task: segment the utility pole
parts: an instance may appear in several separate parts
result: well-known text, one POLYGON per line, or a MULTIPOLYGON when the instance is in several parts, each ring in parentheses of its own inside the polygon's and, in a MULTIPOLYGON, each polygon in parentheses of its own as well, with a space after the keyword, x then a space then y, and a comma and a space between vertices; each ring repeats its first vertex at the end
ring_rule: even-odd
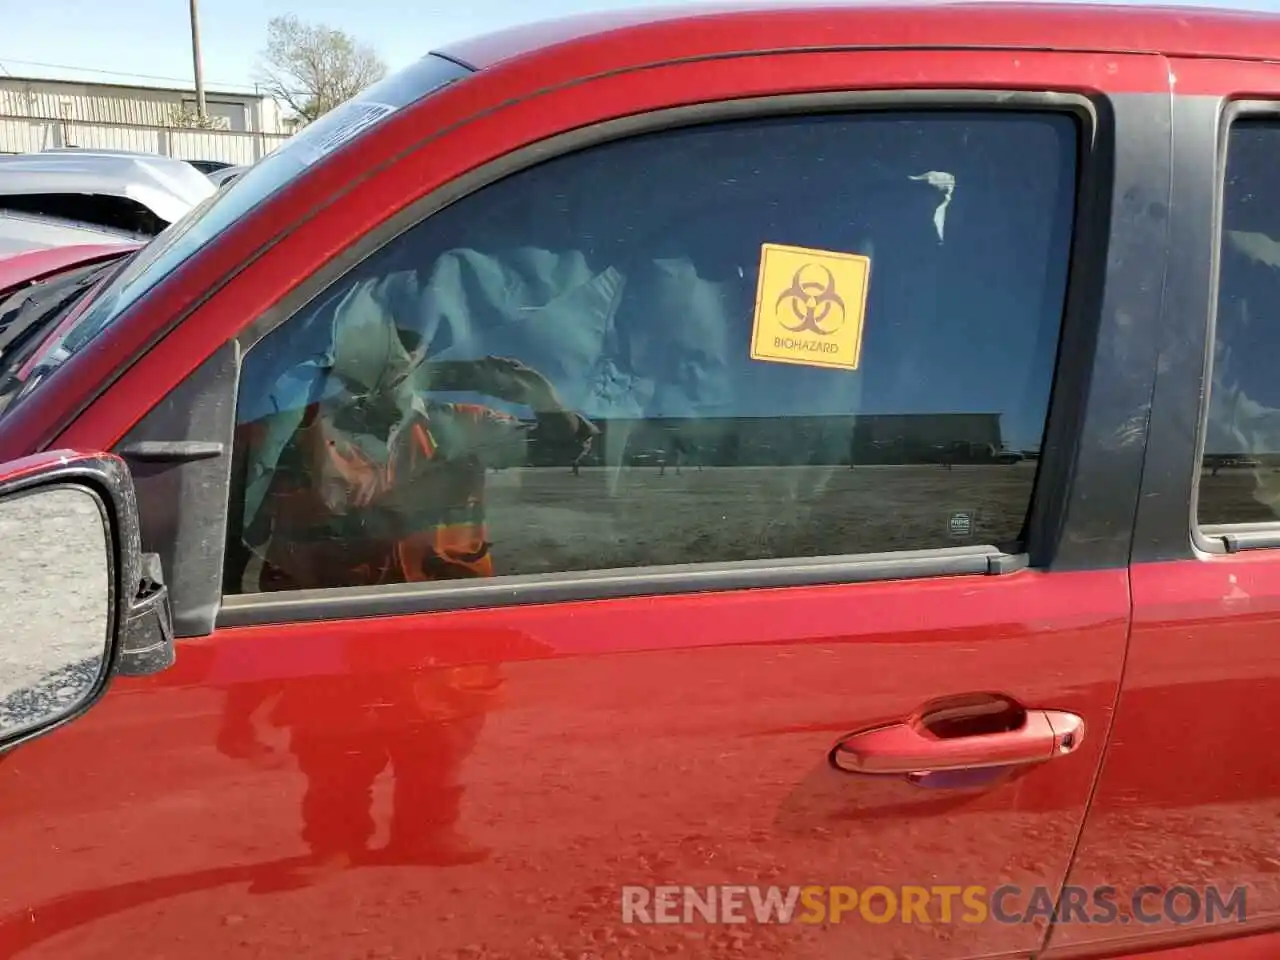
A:
POLYGON ((202 123, 207 117, 207 110, 203 80, 198 21, 197 0, 189 0, 190 8, 190 22, 192 43, 197 114, 202 123))

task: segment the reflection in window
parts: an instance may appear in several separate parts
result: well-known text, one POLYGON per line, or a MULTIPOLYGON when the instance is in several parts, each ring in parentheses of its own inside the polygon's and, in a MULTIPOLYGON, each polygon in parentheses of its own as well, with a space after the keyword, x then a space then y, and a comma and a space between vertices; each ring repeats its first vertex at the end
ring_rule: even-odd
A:
POLYGON ((1235 123, 1230 131, 1224 188, 1215 343, 1198 506, 1200 524, 1264 522, 1280 518, 1280 379, 1275 376, 1274 361, 1280 342, 1280 188, 1272 172, 1280 142, 1280 124, 1250 121, 1235 123))
POLYGON ((948 111, 790 117, 709 125, 630 138, 556 158, 499 181, 431 216, 345 275, 248 353, 242 376, 229 590, 239 592, 688 563, 817 556, 1016 541, 1031 498, 1057 349, 1074 212, 1077 129, 1071 116, 948 111), (766 289, 801 337, 817 342, 834 323, 863 320, 857 369, 751 358, 757 296, 766 289), (760 280, 762 243, 867 259, 866 303, 821 270, 788 274, 779 297, 760 280))

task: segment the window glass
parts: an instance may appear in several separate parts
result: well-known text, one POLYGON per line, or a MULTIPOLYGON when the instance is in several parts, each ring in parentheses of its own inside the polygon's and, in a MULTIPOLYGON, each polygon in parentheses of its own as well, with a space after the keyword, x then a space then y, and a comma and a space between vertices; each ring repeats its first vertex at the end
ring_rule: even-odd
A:
POLYGON ((374 125, 469 73, 466 69, 439 56, 428 55, 367 88, 314 121, 236 178, 232 184, 203 200, 139 251, 96 297, 85 312, 63 334, 42 347, 41 368, 34 381, 42 381, 49 372, 79 350, 172 272, 209 245, 255 208, 299 179, 319 160, 358 138, 374 125))
POLYGON ((1280 382, 1272 361, 1280 347, 1280 183, 1274 175, 1275 158, 1280 152, 1280 123, 1248 121, 1233 124, 1229 136, 1223 203, 1215 341, 1197 512, 1200 524, 1267 522, 1280 518, 1280 382))
POLYGON ((242 372, 229 591, 240 592, 1011 543, 1020 537, 1033 490, 1061 323, 1074 210, 1078 125, 1069 115, 931 111, 770 118, 678 129, 612 142, 543 162, 459 200, 386 245, 248 351, 242 372))

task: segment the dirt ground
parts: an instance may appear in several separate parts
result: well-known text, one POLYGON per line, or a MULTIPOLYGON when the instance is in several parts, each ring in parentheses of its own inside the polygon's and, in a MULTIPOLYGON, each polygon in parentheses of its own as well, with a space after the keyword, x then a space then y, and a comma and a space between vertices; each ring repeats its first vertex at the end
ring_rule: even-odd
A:
POLYGON ((1215 477, 1210 469, 1202 471, 1200 480, 1198 513, 1201 523, 1214 524, 1271 522, 1280 518, 1280 513, 1261 501, 1270 498, 1267 491, 1273 491, 1272 495, 1280 495, 1280 470, 1269 467, 1252 468, 1224 468, 1215 477))
MULTIPOLYGON (((568 466, 510 468, 486 473, 486 508, 496 575, 521 575, 676 564, 814 557, 1007 543, 1019 537, 1035 481, 1035 463, 1009 465, 905 466, 706 467, 659 470, 658 466, 586 467, 576 477, 568 466), (953 519, 968 523, 968 532, 953 528, 953 519)), ((255 592, 261 562, 254 557, 245 572, 243 590, 255 592)))
POLYGON ((643 565, 822 556, 1006 542, 1018 537, 1030 499, 1035 475, 1034 463, 1010 465, 924 466, 707 467, 660 470, 656 467, 586 468, 576 477, 566 468, 523 468, 489 473, 486 498, 496 566, 499 574, 524 574, 643 565), (952 519, 961 514, 973 518, 968 535, 952 531, 952 519))
MULTIPOLYGON (((1009 465, 910 466, 684 467, 678 474, 673 466, 586 467, 576 477, 567 466, 508 468, 486 474, 486 507, 497 575, 517 575, 675 564, 829 556, 986 544, 1005 545, 1019 537, 1033 492, 1037 464, 1026 461, 1009 465), (969 519, 968 534, 952 524, 969 519)), ((1280 505, 1280 470, 1227 468, 1215 475, 1205 469, 1200 482, 1200 515, 1204 523, 1244 523, 1276 520, 1280 513, 1264 503, 1266 487, 1275 484, 1280 505)), ((252 593, 260 569, 256 559, 245 573, 245 590, 252 593)))
POLYGON ((66 490, 8 500, 0 505, 0 593, 4 598, 4 623, 0 627, 0 729, 5 732, 56 713, 79 700, 95 679, 105 647, 108 607, 107 567, 104 561, 107 545, 97 504, 81 492, 66 490))

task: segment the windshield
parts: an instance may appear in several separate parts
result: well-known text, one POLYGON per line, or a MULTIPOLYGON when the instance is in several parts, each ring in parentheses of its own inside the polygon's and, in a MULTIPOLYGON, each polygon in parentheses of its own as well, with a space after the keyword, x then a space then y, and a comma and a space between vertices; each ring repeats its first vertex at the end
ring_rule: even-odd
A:
POLYGON ((31 378, 34 382, 76 352, 169 274, 213 241, 254 208, 301 176, 310 166, 397 111, 413 103, 470 72, 467 68, 431 53, 410 66, 378 82, 309 125, 170 226, 138 253, 94 298, 77 320, 59 337, 44 345, 31 378))

